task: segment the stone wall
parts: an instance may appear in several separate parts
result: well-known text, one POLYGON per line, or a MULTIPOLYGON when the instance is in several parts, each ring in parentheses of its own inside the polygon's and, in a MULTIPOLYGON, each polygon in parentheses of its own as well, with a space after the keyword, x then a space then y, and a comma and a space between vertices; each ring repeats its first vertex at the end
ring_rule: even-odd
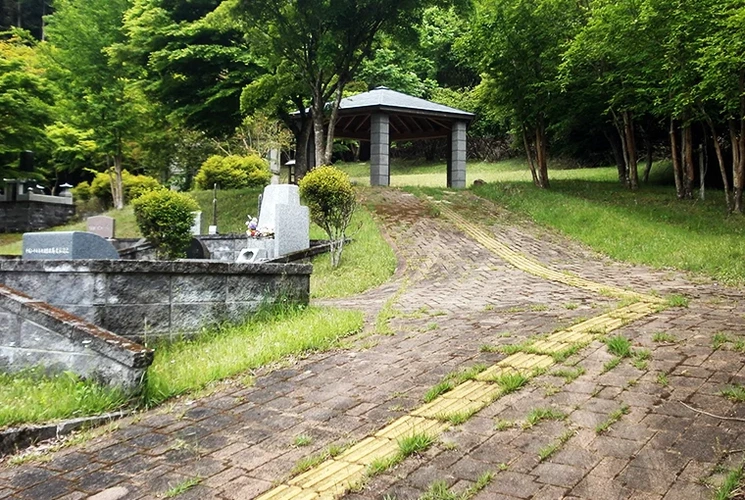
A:
POLYGON ((284 298, 301 303, 307 303, 309 298, 309 282, 312 266, 308 264, 241 264, 201 260, 160 261, 100 260, 57 260, 33 261, 18 259, 0 259, 0 283, 20 291, 38 300, 46 302, 129 339, 138 340, 194 333, 202 327, 228 321, 241 322, 263 302, 284 298))
POLYGON ((148 366, 152 363, 153 352, 139 345, 40 301, 36 300, 0 284, 0 372, 12 372, 36 366, 42 366, 53 372, 70 371, 88 379, 92 379, 104 384, 120 387, 130 392, 137 391, 148 366))
POLYGON ((14 202, 0 202, 0 233, 25 232, 37 231, 64 224, 70 221, 75 215, 75 204, 52 203, 37 201, 16 201, 14 202))

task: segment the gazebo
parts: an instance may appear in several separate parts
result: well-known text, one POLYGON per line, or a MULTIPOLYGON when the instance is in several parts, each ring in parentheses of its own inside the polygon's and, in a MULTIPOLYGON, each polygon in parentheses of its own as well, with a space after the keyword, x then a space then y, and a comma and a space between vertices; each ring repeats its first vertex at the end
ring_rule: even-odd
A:
POLYGON ((391 141, 442 138, 448 140, 447 173, 447 186, 453 188, 464 188, 466 184, 466 129, 474 114, 391 90, 385 87, 378 87, 373 90, 346 98, 341 100, 334 132, 334 138, 355 139, 370 142, 370 185, 386 186, 390 185, 390 162, 389 153, 391 141))

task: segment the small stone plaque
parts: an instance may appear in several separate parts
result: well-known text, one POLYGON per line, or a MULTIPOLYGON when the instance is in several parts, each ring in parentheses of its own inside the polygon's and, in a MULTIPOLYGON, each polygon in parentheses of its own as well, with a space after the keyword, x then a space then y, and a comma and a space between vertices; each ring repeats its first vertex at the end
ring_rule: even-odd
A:
POLYGON ((104 238, 111 239, 115 237, 115 219, 107 216, 96 216, 87 218, 88 232, 95 234, 104 238))
POLYGON ((120 258, 116 249, 109 241, 93 233, 74 231, 69 232, 54 232, 24 233, 23 238, 23 259, 32 260, 71 260, 84 259, 115 260, 120 258))

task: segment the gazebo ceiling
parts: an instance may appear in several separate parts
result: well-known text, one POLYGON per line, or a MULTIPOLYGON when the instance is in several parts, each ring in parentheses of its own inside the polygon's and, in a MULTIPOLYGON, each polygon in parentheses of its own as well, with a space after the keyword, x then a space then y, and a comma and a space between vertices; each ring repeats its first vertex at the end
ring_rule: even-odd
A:
POLYGON ((369 140, 371 131, 371 114, 382 113, 389 115, 389 131, 391 140, 410 140, 449 137, 453 122, 470 122, 476 116, 471 113, 391 90, 385 87, 379 87, 371 91, 355 95, 341 100, 333 136, 340 138, 369 140))

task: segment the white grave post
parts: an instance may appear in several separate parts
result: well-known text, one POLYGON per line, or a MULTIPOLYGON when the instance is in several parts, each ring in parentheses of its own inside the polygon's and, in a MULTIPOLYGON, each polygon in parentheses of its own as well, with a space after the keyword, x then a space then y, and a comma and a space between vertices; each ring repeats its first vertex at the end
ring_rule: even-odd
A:
POLYGON ((271 184, 275 185, 279 184, 280 180, 280 150, 276 148, 272 148, 269 152, 269 167, 272 174, 271 180, 271 184))
POLYGON ((191 229, 191 234, 198 236, 201 234, 201 221, 202 211, 193 211, 195 212, 190 212, 195 215, 194 216, 194 222, 191 229))

